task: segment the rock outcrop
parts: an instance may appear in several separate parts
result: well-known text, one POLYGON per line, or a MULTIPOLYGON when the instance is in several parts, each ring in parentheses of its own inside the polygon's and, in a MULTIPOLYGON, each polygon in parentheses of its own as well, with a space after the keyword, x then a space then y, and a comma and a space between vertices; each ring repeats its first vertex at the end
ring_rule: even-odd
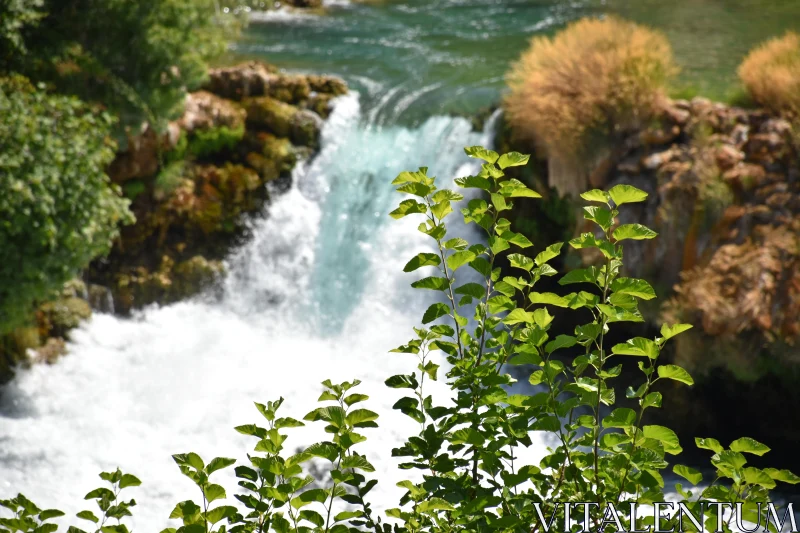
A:
POLYGON ((309 157, 319 146, 321 125, 330 112, 332 99, 348 91, 343 80, 328 76, 287 74, 270 65, 258 62, 248 62, 237 66, 211 69, 205 89, 188 95, 183 116, 169 124, 166 132, 158 134, 148 127, 129 139, 127 150, 119 154, 109 170, 113 181, 120 184, 131 199, 137 223, 125 229, 108 258, 94 262, 88 274, 93 282, 110 287, 117 312, 123 313, 154 302, 167 303, 191 296, 217 278, 223 269, 221 260, 232 245, 239 241, 245 230, 245 216, 261 209, 269 196, 265 183, 286 180, 298 159, 309 157))

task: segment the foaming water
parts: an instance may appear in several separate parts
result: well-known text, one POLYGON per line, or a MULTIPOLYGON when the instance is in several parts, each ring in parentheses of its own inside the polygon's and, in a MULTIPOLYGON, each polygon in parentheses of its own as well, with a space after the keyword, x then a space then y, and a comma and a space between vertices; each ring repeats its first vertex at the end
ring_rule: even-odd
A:
MULTIPOLYGON (((488 133, 474 133, 465 119, 433 116, 418 128, 375 128, 363 123, 357 94, 341 98, 323 131, 323 149, 317 158, 295 170, 293 187, 270 205, 266 214, 253 223, 253 239, 228 259, 229 273, 220 300, 201 299, 146 310, 128 321, 100 313, 74 333, 68 355, 53 366, 37 366, 21 373, 4 391, 0 406, 0 497, 23 492, 41 505, 68 511, 62 523, 79 525, 73 514, 87 507, 81 497, 100 483, 97 473, 119 467, 142 478, 143 486, 129 491, 138 503, 132 522, 137 531, 158 531, 170 524, 167 518, 176 502, 199 496, 190 481, 180 474, 169 455, 194 450, 208 460, 218 455, 241 459, 254 445, 253 439, 238 434, 231 428, 261 419, 251 402, 287 398, 282 414, 300 418, 315 406, 322 380, 362 380, 361 391, 371 396, 367 407, 380 413, 380 430, 364 430, 369 439, 361 448, 377 468, 378 487, 371 493, 376 509, 395 505, 401 492, 394 484, 406 474, 397 470, 390 451, 418 426, 390 408, 399 396, 382 384, 393 373, 414 371, 415 358, 386 352, 409 339, 428 301, 407 286, 415 277, 401 272, 408 258, 429 246, 413 220, 392 221, 386 214, 400 198, 388 183, 398 172, 427 164, 444 182, 476 170, 460 147, 489 141, 488 133)), ((292 449, 326 437, 319 427, 294 429, 287 444, 292 449)), ((235 484, 230 469, 218 474, 231 499, 235 484)), ((426 391, 445 401, 449 393, 440 385, 426 391)), ((542 446, 534 446, 530 453, 538 456, 542 446)))

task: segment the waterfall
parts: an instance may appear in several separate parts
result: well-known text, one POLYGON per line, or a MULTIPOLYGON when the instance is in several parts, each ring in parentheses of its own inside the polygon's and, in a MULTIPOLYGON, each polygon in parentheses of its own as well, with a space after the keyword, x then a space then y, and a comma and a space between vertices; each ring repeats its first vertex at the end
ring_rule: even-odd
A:
MULTIPOLYGON (((292 188, 275 199, 253 224, 251 240, 230 256, 222 298, 204 298, 143 310, 129 320, 99 313, 73 333, 68 355, 53 366, 40 365, 21 373, 3 392, 0 410, 0 498, 22 492, 46 508, 57 507, 69 513, 61 523, 80 525, 74 514, 87 507, 82 496, 102 482, 96 474, 119 467, 142 478, 143 486, 128 491, 138 502, 132 522, 135 530, 156 532, 169 525, 167 518, 175 503, 198 496, 196 487, 177 470, 170 454, 195 451, 207 460, 217 456, 245 459, 255 442, 235 432, 232 427, 261 420, 253 404, 284 397, 283 415, 301 418, 315 406, 322 380, 362 380, 360 391, 371 396, 366 406, 380 413, 380 430, 364 430, 369 439, 361 448, 377 468, 378 486, 371 494, 377 509, 395 506, 401 491, 395 485, 406 473, 397 470, 390 451, 419 426, 390 408, 400 395, 382 384, 391 374, 413 371, 417 360, 407 355, 386 353, 411 338, 430 297, 408 288, 415 275, 401 272, 407 259, 430 246, 411 219, 394 222, 387 214, 401 199, 389 183, 401 171, 427 165, 444 183, 477 170, 475 162, 464 155, 463 146, 491 142, 491 128, 476 134, 464 118, 433 116, 417 128, 378 127, 363 119, 357 93, 340 98, 323 131, 323 148, 316 158, 295 169, 292 188)), ((289 450, 326 437, 319 427, 290 431, 289 450)), ((236 486, 231 469, 214 475, 233 495, 236 486)), ((425 391, 446 399, 448 391, 441 385, 425 391)))

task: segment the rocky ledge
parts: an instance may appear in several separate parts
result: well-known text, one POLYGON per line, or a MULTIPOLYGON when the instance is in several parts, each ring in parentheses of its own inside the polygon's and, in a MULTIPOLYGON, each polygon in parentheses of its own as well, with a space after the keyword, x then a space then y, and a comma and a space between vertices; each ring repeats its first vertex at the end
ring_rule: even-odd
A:
POLYGON ((92 308, 124 314, 151 303, 170 303, 193 295, 212 284, 223 271, 222 259, 246 234, 246 215, 260 211, 273 193, 288 187, 292 169, 299 160, 311 157, 319 147, 321 126, 331 110, 331 101, 349 90, 343 80, 328 76, 288 74, 262 62, 249 63, 211 70, 205 88, 187 95, 184 114, 160 132, 145 124, 140 132, 129 132, 127 142, 107 171, 129 199, 137 222, 124 228, 108 257, 94 261, 83 275, 83 281, 70 282, 59 299, 41 306, 36 325, 16 331, 0 342, 0 383, 10 377, 13 366, 35 360, 53 361, 63 350, 68 331, 90 315, 92 308))

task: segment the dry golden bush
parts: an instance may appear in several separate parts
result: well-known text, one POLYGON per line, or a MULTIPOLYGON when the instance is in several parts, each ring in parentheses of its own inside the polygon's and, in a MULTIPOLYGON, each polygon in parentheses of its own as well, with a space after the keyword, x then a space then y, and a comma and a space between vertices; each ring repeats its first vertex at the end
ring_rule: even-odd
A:
POLYGON ((782 37, 774 38, 762 44, 751 51, 739 67, 738 74, 753 99, 761 105, 777 113, 786 113, 795 118, 800 117, 800 34, 788 32, 782 37))
POLYGON ((593 149, 625 133, 645 126, 652 118, 667 81, 677 72, 670 44, 664 35, 657 31, 613 17, 601 19, 586 18, 571 24, 552 38, 535 36, 530 47, 513 67, 507 78, 511 90, 505 102, 508 119, 516 135, 525 140, 532 141, 549 156, 564 158, 591 158, 593 149))

